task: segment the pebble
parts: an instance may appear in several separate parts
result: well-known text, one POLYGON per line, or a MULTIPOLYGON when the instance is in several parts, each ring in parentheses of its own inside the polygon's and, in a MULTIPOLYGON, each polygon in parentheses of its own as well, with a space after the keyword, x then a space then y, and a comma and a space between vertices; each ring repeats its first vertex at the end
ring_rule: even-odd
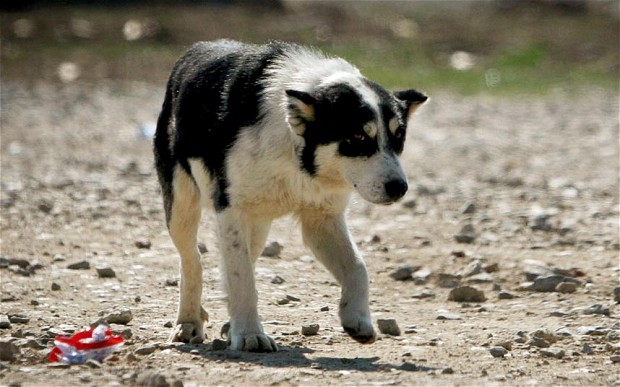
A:
POLYGON ((279 299, 277 302, 278 305, 285 305, 290 303, 290 300, 287 298, 281 298, 283 299, 279 299))
POLYGON ((265 247, 263 251, 262 250, 261 256, 266 257, 275 257, 279 256, 279 255, 283 249, 282 245, 276 241, 273 241, 266 246, 265 247))
POLYGON ((569 293, 573 293, 577 290, 578 286, 578 284, 570 282, 561 282, 556 286, 555 291, 562 293, 568 294, 569 293))
POLYGON ((535 231, 551 231, 554 227, 549 223, 550 215, 546 214, 539 214, 535 216, 530 220, 531 223, 530 228, 535 231))
POLYGON ((620 363, 620 355, 614 355, 610 356, 610 361, 613 363, 620 363))
POLYGON ((505 290, 501 290, 498 295, 498 298, 501 300, 509 299, 513 299, 517 297, 515 294, 509 291, 505 290))
POLYGON ((450 367, 446 367, 441 370, 441 374, 454 374, 454 370, 450 367))
POLYGON ((92 368, 100 368, 102 367, 102 363, 94 359, 89 359, 84 363, 87 367, 92 368))
POLYGON ((179 280, 177 279, 166 279, 164 284, 165 286, 174 287, 178 286, 179 280))
POLYGON ((492 356, 496 358, 503 358, 508 352, 509 351, 505 348, 500 346, 493 346, 495 347, 491 347, 489 351, 492 356))
POLYGON ((518 331, 515 336, 513 340, 514 342, 523 344, 524 343, 527 341, 528 337, 526 332, 522 331, 518 331))
POLYGON ((155 371, 145 371, 138 374, 135 384, 138 386, 157 387, 171 387, 171 384, 167 380, 165 376, 155 371))
POLYGON ((21 352, 18 346, 11 340, 15 339, 4 339, 0 341, 0 361, 7 361, 11 362, 15 360, 20 353, 21 352))
POLYGON ((380 332, 387 335, 395 336, 399 336, 401 335, 401 331, 395 319, 377 319, 377 325, 380 332))
POLYGON ((23 315, 17 314, 10 314, 9 317, 9 321, 12 323, 22 323, 24 324, 29 322, 30 320, 29 318, 23 315))
POLYGON ((81 261, 74 263, 68 265, 67 268, 73 270, 86 270, 90 269, 90 262, 84 260, 82 261, 81 261))
POLYGON ((522 289, 525 290, 543 292, 552 292, 556 291, 556 287, 563 282, 573 283, 579 285, 581 284, 581 281, 576 279, 559 275, 551 275, 549 276, 536 278, 533 283, 528 283, 522 284, 522 289))
POLYGON ((422 291, 422 292, 414 294, 411 296, 412 298, 421 299, 430 298, 434 298, 436 295, 433 291, 429 289, 426 289, 422 291))
POLYGON ((271 279, 271 283, 274 284, 282 284, 286 281, 280 276, 276 275, 271 279))
POLYGON ((204 254, 208 252, 208 250, 205 243, 199 242, 197 245, 197 247, 199 251, 199 253, 204 254))
POLYGON ((540 350, 540 352, 543 356, 557 358, 555 359, 560 359, 564 357, 565 355, 565 351, 563 350, 564 349, 551 347, 552 348, 545 348, 540 350))
POLYGON ((599 336, 603 336, 608 334, 609 330, 603 327, 599 326, 582 326, 577 329, 577 331, 580 335, 599 336))
POLYGON ((454 235, 455 240, 459 243, 470 244, 474 242, 476 238, 476 233, 475 229, 473 225, 468 223, 467 225, 466 223, 458 233, 454 235))
POLYGON ((317 335, 319 330, 319 324, 306 324, 301 326, 301 334, 305 336, 308 336, 317 335))
POLYGON ((594 304, 583 311, 584 314, 589 315, 601 315, 610 316, 610 311, 609 307, 606 307, 600 304, 594 304))
POLYGON ((448 296, 448 301, 465 302, 482 302, 487 299, 482 291, 470 286, 461 286, 451 290, 448 296))
POLYGON ((140 249, 150 249, 152 245, 151 241, 147 239, 141 239, 143 240, 138 240, 134 242, 135 246, 140 249))
POLYGON ((437 316, 437 318, 435 319, 442 320, 460 320, 462 319, 462 315, 446 312, 440 312, 437 316))
POLYGON ((133 315, 130 309, 124 308, 125 309, 116 310, 112 312, 97 320, 97 323, 101 323, 105 322, 109 324, 118 324, 125 325, 129 323, 133 319, 133 315))
POLYGON ((541 338, 547 341, 552 344, 557 342, 559 340, 558 339, 555 334, 548 330, 542 329, 538 329, 540 330, 537 330, 532 333, 532 337, 537 338, 541 338))
POLYGON ((53 291, 57 291, 61 290, 61 286, 57 283, 56 282, 52 282, 51 286, 51 290, 53 291))
POLYGON ((227 341, 219 339, 214 339, 212 343, 211 351, 221 351, 226 350, 228 345, 227 341))
POLYGON ((422 285, 426 284, 429 280, 432 274, 432 271, 428 268, 421 268, 413 273, 412 276, 413 280, 416 285, 422 285))
POLYGON ((148 344, 148 345, 137 348, 134 352, 135 354, 140 355, 148 355, 154 352, 158 349, 158 346, 154 344, 148 344))
POLYGON ((512 349, 512 341, 508 340, 506 341, 502 341, 495 344, 495 346, 500 347, 502 347, 509 351, 513 350, 512 349))
POLYGON ((172 328, 173 326, 173 325, 172 321, 168 321, 162 325, 166 328, 172 328))
POLYGON ((584 343, 581 350, 584 354, 588 354, 589 355, 594 353, 592 352, 594 352, 592 348, 588 343, 584 343))
POLYGON ((330 307, 328 306, 322 306, 320 309, 320 311, 325 312, 330 310, 330 307))
POLYGON ((114 270, 110 267, 103 267, 101 268, 96 268, 97 273, 99 278, 115 278, 116 276, 116 274, 114 270))
POLYGON ((300 302, 301 300, 301 299, 295 296, 288 294, 287 293, 286 297, 288 300, 296 302, 300 302))
POLYGON ((546 348, 550 347, 550 343, 546 340, 540 337, 532 337, 527 343, 527 345, 536 347, 541 348, 546 348))
POLYGON ((0 315, 0 329, 10 329, 11 327, 11 323, 8 316, 6 315, 0 315))
POLYGON ((620 303, 620 286, 616 287, 615 287, 613 291, 614 295, 614 300, 616 303, 620 303))
POLYGON ((412 280, 412 274, 420 269, 422 267, 418 266, 409 265, 405 265, 396 269, 396 270, 389 274, 389 276, 393 279, 397 281, 403 281, 412 280))
POLYGON ((472 214, 476 212, 476 207, 475 203, 467 203, 462 207, 461 212, 463 214, 472 214))
POLYGON ((460 285, 461 280, 461 276, 447 273, 439 273, 438 276, 437 281, 437 285, 443 288, 454 288, 460 285))

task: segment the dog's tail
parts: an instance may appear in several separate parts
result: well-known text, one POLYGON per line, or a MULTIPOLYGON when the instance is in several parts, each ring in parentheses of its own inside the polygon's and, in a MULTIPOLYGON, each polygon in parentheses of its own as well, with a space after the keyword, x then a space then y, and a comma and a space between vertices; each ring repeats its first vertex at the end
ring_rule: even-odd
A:
POLYGON ((171 134, 169 127, 171 123, 172 109, 172 86, 168 84, 161 112, 158 118, 156 130, 153 141, 153 145, 155 165, 162 190, 166 219, 166 223, 169 224, 172 202, 172 189, 174 168, 176 163, 173 155, 172 142, 170 138, 171 134))

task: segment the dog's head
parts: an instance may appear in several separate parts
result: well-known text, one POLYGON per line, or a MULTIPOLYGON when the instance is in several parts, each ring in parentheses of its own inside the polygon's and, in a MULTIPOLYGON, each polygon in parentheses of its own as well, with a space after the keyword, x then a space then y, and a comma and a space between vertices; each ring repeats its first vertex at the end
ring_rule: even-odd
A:
POLYGON ((398 159, 403 150, 408 121, 415 110, 427 100, 426 96, 414 89, 392 93, 377 84, 358 76, 346 74, 338 74, 310 91, 286 90, 288 100, 287 121, 295 135, 303 138, 303 146, 298 147, 301 167, 312 176, 343 180, 351 186, 365 199, 373 203, 390 204, 401 198, 408 191, 407 179, 398 159))

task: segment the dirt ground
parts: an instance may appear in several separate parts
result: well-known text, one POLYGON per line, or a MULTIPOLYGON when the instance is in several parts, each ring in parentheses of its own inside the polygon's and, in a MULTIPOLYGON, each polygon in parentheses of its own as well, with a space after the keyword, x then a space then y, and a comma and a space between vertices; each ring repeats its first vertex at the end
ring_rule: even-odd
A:
POLYGON ((339 289, 330 275, 303 246, 295 223, 288 218, 275 222, 269 239, 284 246, 278 257, 260 257, 256 270, 260 311, 266 331, 279 343, 280 351, 273 354, 249 354, 211 348, 228 316, 219 282, 219 257, 210 214, 204 217, 201 239, 208 251, 203 254, 204 280, 203 304, 210 314, 205 344, 167 344, 177 308, 178 258, 165 229, 160 195, 153 170, 149 130, 155 122, 163 96, 163 85, 102 83, 92 86, 39 83, 27 84, 7 81, 2 83, 0 319, 11 320, 0 332, 1 349, 14 359, 0 362, 0 385, 277 385, 620 385, 620 310, 613 296, 619 285, 618 96, 610 92, 593 90, 540 97, 510 97, 435 95, 411 125, 404 160, 411 187, 403 201, 388 207, 370 205, 354 195, 347 218, 369 268, 372 319, 396 319, 401 335, 380 334, 374 345, 358 345, 343 332, 337 317, 339 289), (123 349, 101 364, 52 366, 46 361, 56 333, 79 330, 110 311, 129 308, 132 320, 111 326, 127 338, 123 349), (486 301, 449 302, 449 293, 465 284, 483 291, 486 301), (563 291, 537 292, 525 281, 559 273, 563 291), (413 275, 398 281, 389 275, 409 264, 413 275), (318 335, 301 336, 301 325, 319 323, 318 335), (99 278, 96 268, 112 267, 115 278, 99 278), (76 271, 67 266, 86 260, 91 267, 76 271), (464 225, 474 227, 471 235, 459 235, 464 225))

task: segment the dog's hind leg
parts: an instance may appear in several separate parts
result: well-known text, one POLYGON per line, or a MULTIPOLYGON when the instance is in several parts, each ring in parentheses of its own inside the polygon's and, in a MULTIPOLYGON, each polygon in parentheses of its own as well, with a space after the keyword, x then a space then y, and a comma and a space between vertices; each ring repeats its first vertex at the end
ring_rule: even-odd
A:
POLYGON ((376 335, 372 324, 368 302, 368 277, 365 264, 349 233, 343 213, 318 213, 314 211, 304 211, 300 217, 304 243, 312 250, 318 260, 323 263, 335 277, 342 287, 339 314, 343 328, 352 338, 361 343, 374 343, 376 335))
POLYGON ((172 193, 169 204, 170 212, 168 222, 169 232, 172 240, 180 255, 180 269, 181 273, 179 307, 176 321, 177 325, 171 337, 171 341, 196 342, 202 342, 204 338, 203 324, 208 318, 207 312, 201 307, 202 281, 202 268, 200 262, 200 254, 197 247, 197 233, 201 216, 200 193, 194 181, 178 164, 173 174, 172 193))
POLYGON ((260 254, 259 244, 262 249, 269 227, 269 223, 247 219, 238 211, 232 208, 227 208, 217 213, 219 239, 222 256, 223 277, 228 299, 228 307, 230 318, 230 327, 228 333, 231 348, 235 350, 262 352, 270 352, 277 351, 277 346, 274 340, 265 334, 257 311, 258 296, 255 285, 254 268, 255 255, 260 254))

